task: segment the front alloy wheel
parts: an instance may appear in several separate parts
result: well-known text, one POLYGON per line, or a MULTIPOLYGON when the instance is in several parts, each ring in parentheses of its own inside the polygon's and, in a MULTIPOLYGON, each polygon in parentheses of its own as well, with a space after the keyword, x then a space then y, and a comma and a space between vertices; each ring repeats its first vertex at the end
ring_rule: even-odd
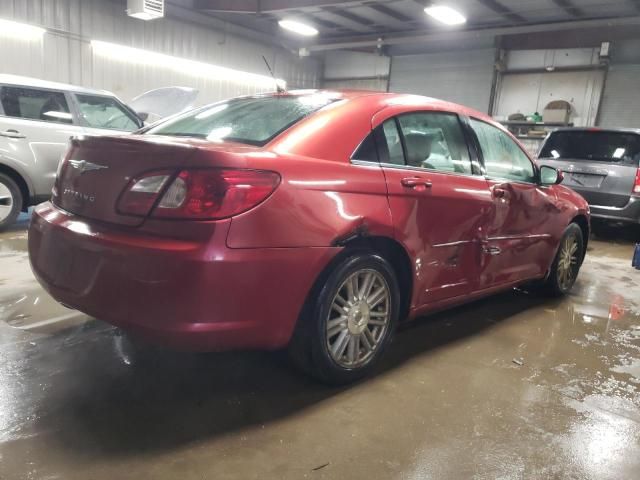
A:
POLYGON ((573 286, 577 278, 582 263, 584 252, 584 244, 582 231, 577 224, 572 223, 566 229, 561 239, 557 253, 546 281, 546 286, 548 291, 553 294, 565 294, 569 292, 573 286))

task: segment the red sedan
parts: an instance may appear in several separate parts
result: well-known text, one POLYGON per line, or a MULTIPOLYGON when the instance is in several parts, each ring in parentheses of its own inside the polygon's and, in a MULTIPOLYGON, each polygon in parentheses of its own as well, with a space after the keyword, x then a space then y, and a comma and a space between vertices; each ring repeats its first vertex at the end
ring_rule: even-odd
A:
POLYGON ((202 351, 243 348, 277 349, 288 346, 299 366, 328 382, 349 382, 366 374, 380 357, 399 321, 537 280, 556 294, 572 288, 585 254, 589 230, 589 209, 583 198, 559 184, 563 175, 551 167, 539 168, 505 129, 483 114, 458 105, 419 96, 382 93, 307 91, 232 99, 177 116, 132 136, 75 138, 59 169, 52 200, 35 208, 29 234, 31 266, 41 283, 59 302, 151 340, 177 348, 202 351))

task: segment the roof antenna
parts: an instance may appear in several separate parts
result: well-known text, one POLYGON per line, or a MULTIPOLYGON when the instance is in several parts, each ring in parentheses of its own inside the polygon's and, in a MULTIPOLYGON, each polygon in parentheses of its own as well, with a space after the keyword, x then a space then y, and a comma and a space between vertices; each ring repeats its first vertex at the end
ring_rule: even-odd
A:
POLYGON ((285 89, 279 84, 267 60, 263 54, 262 57, 267 68, 270 74, 274 80, 276 87, 277 93, 282 94, 280 93, 285 93, 285 89))

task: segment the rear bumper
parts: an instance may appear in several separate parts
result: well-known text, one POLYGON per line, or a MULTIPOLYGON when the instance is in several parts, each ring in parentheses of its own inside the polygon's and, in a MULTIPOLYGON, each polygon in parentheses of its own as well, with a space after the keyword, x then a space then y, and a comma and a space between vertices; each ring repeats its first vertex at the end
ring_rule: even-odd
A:
POLYGON ((99 231, 95 225, 59 209, 47 202, 34 209, 29 235, 29 251, 32 268, 39 282, 57 301, 156 343, 183 350, 202 351, 257 348, 262 349, 280 348, 288 343, 302 306, 318 274, 340 248, 229 249, 224 245, 230 221, 219 222, 211 239, 204 243, 162 238, 127 232, 99 231))
POLYGON ((594 205, 590 205, 591 215, 594 218, 631 223, 640 223, 640 197, 635 197, 631 196, 628 204, 623 207, 611 207, 594 205))

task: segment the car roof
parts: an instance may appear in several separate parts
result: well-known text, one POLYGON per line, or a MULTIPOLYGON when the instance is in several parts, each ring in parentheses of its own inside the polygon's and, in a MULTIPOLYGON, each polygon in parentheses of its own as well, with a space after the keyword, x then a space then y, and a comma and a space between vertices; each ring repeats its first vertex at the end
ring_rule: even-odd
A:
POLYGON ((363 97, 369 97, 370 101, 378 103, 382 107, 404 105, 414 107, 422 107, 433 109, 455 112, 464 115, 475 117, 503 128, 502 126, 487 114, 459 104, 421 95, 389 92, 384 92, 369 90, 345 89, 308 89, 306 90, 292 90, 287 92, 263 94, 267 96, 278 96, 316 94, 335 95, 336 99, 352 100, 363 97))
POLYGON ((0 84, 28 87, 40 88, 57 90, 68 91, 76 93, 110 96, 115 97, 113 93, 104 90, 87 88, 68 84, 48 81, 30 77, 6 74, 0 74, 0 84))

